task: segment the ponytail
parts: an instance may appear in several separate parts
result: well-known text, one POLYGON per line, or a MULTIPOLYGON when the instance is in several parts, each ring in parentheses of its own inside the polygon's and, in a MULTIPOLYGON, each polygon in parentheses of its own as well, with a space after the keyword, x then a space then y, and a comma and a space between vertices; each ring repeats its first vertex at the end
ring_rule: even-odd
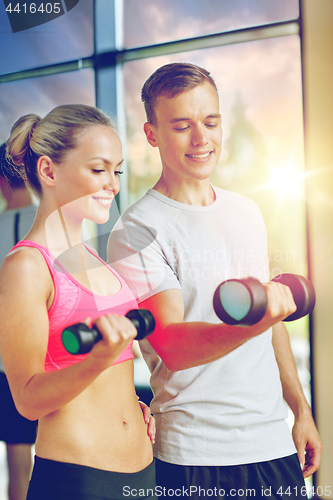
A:
POLYGON ((34 130, 41 120, 39 116, 35 114, 29 114, 23 116, 16 121, 11 130, 11 134, 7 142, 7 155, 9 158, 10 162, 16 166, 16 170, 20 175, 28 184, 36 194, 41 195, 41 188, 36 169, 31 164, 31 156, 33 156, 30 145, 34 130))

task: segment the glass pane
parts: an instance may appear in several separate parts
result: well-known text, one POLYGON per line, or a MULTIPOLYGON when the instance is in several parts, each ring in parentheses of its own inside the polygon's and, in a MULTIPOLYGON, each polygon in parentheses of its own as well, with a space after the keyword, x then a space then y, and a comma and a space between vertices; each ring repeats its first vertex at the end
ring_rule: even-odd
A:
POLYGON ((124 46, 128 48, 148 45, 224 32, 252 26, 261 25, 299 18, 298 0, 276 0, 272 1, 262 0, 175 0, 124 0, 124 46))
POLYGON ((79 71, 61 74, 6 83, 1 84, 0 103, 0 141, 3 142, 8 138, 11 127, 20 116, 30 113, 35 113, 43 117, 53 108, 58 105, 64 104, 77 103, 91 105, 95 105, 94 71, 89 69, 79 71))
MULTIPOLYGON (((130 201, 134 201, 156 182, 161 172, 160 161, 157 148, 152 148, 145 139, 143 128, 145 117, 143 106, 140 100, 140 91, 144 82, 154 70, 166 63, 185 61, 197 64, 211 71, 219 89, 222 116, 223 140, 223 152, 212 179, 213 184, 226 189, 236 191, 255 200, 261 208, 268 230, 271 277, 282 272, 290 272, 303 275, 307 275, 305 208, 302 181, 304 175, 302 98, 299 37, 295 36, 274 39, 227 46, 127 63, 124 68, 127 122, 127 129, 130 201)), ((308 327, 307 318, 288 323, 288 329, 294 340, 295 356, 301 369, 306 394, 310 399, 309 382, 309 362, 308 327)))
POLYGON ((88 56, 93 53, 93 0, 85 0, 79 2, 72 10, 57 18, 42 25, 19 32, 13 34, 3 3, 0 9, 0 62, 1 74, 9 73, 56 63, 73 60, 88 56))

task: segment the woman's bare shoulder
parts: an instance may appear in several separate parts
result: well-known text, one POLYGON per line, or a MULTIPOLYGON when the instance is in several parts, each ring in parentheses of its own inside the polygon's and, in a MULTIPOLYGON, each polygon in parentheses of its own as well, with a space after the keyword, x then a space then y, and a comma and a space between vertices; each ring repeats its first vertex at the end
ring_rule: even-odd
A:
POLYGON ((3 261, 0 268, 0 293, 3 293, 4 288, 7 290, 11 289, 13 286, 32 289, 37 285, 41 288, 43 288, 43 282, 48 289, 52 279, 44 258, 40 251, 36 248, 28 247, 19 247, 8 254, 3 261))

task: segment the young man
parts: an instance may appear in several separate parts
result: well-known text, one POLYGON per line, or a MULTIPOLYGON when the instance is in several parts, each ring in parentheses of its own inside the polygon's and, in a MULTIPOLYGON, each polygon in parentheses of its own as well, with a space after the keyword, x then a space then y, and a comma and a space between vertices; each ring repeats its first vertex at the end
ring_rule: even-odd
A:
POLYGON ((189 64, 177 63, 159 68, 144 84, 142 91, 147 117, 144 128, 148 142, 159 149, 162 165, 162 174, 156 185, 125 211, 112 232, 108 245, 108 259, 131 287, 142 307, 151 310, 156 320, 155 333, 141 343, 142 352, 151 372, 151 383, 154 395, 151 407, 157 423, 155 455, 157 459, 157 484, 166 488, 170 496, 273 496, 277 498, 304 497, 306 493, 303 477, 309 476, 318 468, 322 446, 298 379, 286 329, 281 321, 296 309, 289 287, 269 281, 266 230, 259 210, 254 202, 235 193, 219 189, 211 185, 210 177, 220 156, 222 137, 218 94, 215 84, 207 70, 189 64), (250 327, 230 326, 220 322, 214 312, 212 300, 215 289, 225 279, 252 276, 264 283, 268 299, 267 312, 260 322, 250 327), (287 401, 295 415, 292 440, 285 418, 286 414, 283 398, 287 401))

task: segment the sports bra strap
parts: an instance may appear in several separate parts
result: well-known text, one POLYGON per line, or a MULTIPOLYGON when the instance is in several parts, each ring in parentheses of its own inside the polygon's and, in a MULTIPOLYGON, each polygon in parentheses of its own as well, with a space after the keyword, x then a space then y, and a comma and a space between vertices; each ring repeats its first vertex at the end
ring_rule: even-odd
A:
POLYGON ((27 247, 34 248, 38 249, 43 256, 45 260, 51 275, 54 283, 56 283, 58 278, 56 273, 54 269, 54 262, 55 260, 51 253, 49 252, 47 248, 37 243, 30 240, 21 240, 10 250, 12 251, 17 248, 23 247, 27 247))

